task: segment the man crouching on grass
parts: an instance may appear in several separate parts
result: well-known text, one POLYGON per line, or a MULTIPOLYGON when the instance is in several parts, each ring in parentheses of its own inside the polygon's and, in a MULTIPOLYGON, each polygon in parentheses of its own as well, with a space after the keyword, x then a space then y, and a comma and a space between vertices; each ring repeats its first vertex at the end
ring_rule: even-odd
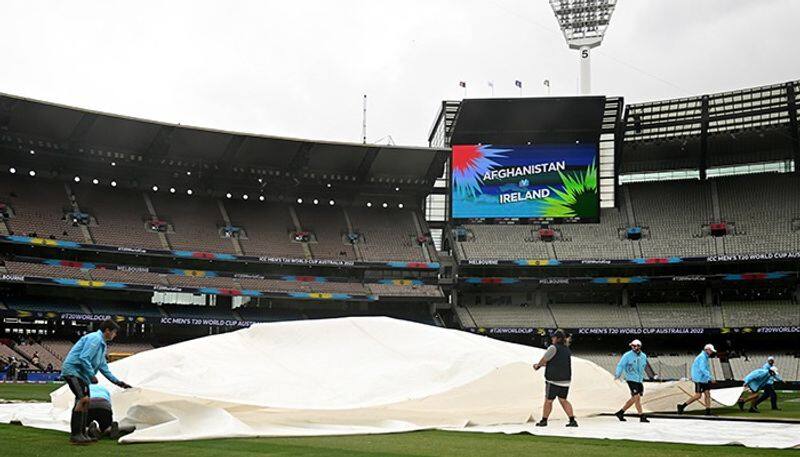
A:
POLYGON ((70 421, 71 429, 70 442, 74 444, 88 444, 96 441, 86 435, 87 421, 90 403, 89 385, 97 383, 96 375, 99 371, 111 382, 122 388, 131 388, 128 384, 117 379, 109 370, 106 359, 107 342, 113 340, 116 336, 120 326, 111 320, 107 320, 102 323, 97 331, 83 336, 72 348, 63 362, 61 376, 75 396, 75 403, 70 421))
POLYGON ((540 361, 533 366, 535 370, 545 367, 546 395, 543 407, 543 419, 534 425, 541 427, 547 426, 549 416, 552 410, 553 401, 557 398, 569 419, 566 427, 577 427, 572 406, 567 399, 571 377, 571 352, 567 345, 567 336, 564 331, 559 329, 554 332, 551 337, 551 344, 547 349, 540 361))

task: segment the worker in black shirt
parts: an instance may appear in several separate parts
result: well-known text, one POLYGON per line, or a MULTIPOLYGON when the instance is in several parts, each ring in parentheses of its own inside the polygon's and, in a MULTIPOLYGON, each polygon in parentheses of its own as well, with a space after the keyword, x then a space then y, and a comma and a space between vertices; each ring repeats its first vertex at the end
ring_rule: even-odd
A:
POLYGON ((546 396, 543 407, 543 417, 540 422, 536 423, 536 426, 543 427, 548 425, 548 419, 552 409, 553 400, 558 399, 569 419, 566 427, 577 427, 572 406, 567 399, 571 378, 571 352, 566 344, 568 337, 563 330, 557 329, 551 336, 551 344, 547 349, 540 361, 533 366, 535 370, 545 366, 546 396))

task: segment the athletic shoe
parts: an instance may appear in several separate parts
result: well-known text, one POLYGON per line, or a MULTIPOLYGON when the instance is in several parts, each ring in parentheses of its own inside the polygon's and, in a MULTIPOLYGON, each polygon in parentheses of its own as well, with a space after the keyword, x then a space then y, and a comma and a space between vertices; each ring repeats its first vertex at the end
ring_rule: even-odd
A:
POLYGON ((111 425, 109 429, 109 437, 112 439, 116 440, 118 439, 120 435, 119 429, 119 425, 115 420, 111 425))
POLYGON ((578 423, 573 419, 566 424, 566 427, 578 427, 578 423))
POLYGON ((548 425, 548 421, 545 417, 535 424, 535 426, 540 427, 545 427, 548 425))
POLYGON ((94 442, 88 437, 82 434, 78 435, 74 435, 70 436, 70 443, 74 445, 86 445, 90 444, 94 442))
POLYGON ((686 405, 684 404, 678 404, 677 406, 677 410, 678 414, 683 414, 686 407, 686 405))
POLYGON ((620 421, 625 422, 626 420, 624 416, 624 411, 620 410, 614 414, 619 420, 620 421))
POLYGON ((640 422, 643 423, 648 423, 650 422, 647 418, 646 416, 642 415, 640 417, 640 422))
POLYGON ((753 407, 752 407, 747 411, 750 413, 760 413, 760 412, 757 408, 753 407))
POLYGON ((740 410, 740 411, 744 411, 744 408, 745 402, 740 400, 740 401, 737 402, 738 406, 740 410))
POLYGON ((99 440, 102 434, 99 427, 98 423, 96 421, 92 421, 89 425, 87 429, 86 436, 93 440, 99 440))

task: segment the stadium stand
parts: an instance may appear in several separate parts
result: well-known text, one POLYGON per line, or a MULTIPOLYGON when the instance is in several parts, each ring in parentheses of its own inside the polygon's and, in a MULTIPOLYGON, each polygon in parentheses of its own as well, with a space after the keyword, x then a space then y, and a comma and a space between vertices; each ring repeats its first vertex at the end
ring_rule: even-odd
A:
POLYGON ((642 253, 636 257, 659 257, 709 255, 716 254, 713 239, 707 236, 702 236, 702 227, 714 219, 710 194, 707 183, 696 181, 641 183, 628 185, 635 217, 635 225, 649 228, 649 236, 642 238, 639 242, 642 253))
POLYGON ((235 254, 234 247, 230 238, 224 238, 219 229, 225 225, 217 203, 214 199, 171 195, 154 193, 150 197, 158 218, 168 222, 173 230, 167 232, 166 236, 172 248, 176 250, 185 250, 235 254))
POLYGON ((80 242, 86 242, 79 228, 75 227, 64 219, 65 214, 72 211, 71 204, 63 183, 7 174, 0 181, 0 202, 10 205, 15 215, 6 221, 9 231, 17 235, 34 236, 80 242))
POLYGON ((770 174, 757 176, 729 177, 717 180, 720 199, 721 218, 735 227, 733 234, 723 237, 725 254, 788 252, 800 250, 800 226, 794 225, 800 218, 800 178, 790 174, 770 174))
POLYGON ((264 279, 239 278, 237 281, 241 284, 243 289, 263 290, 279 292, 306 292, 362 294, 368 293, 362 284, 354 283, 312 282, 294 282, 264 279))
POLYGON ((15 346, 15 350, 33 363, 34 359, 34 354, 38 356, 38 362, 35 366, 40 369, 44 369, 48 364, 52 364, 54 370, 59 370, 63 359, 58 357, 54 354, 46 347, 34 341, 29 341, 15 346))
POLYGON ((522 225, 503 225, 493 226, 472 224, 464 226, 471 235, 468 240, 459 243, 466 259, 496 259, 511 260, 523 258, 538 259, 546 259, 552 257, 548 252, 547 243, 533 240, 533 227, 522 225))
POLYGON ((402 261, 426 261, 420 247, 416 245, 414 241, 419 234, 411 211, 380 209, 348 208, 347 211, 351 219, 354 231, 362 235, 361 242, 359 246, 365 261, 379 261, 383 260, 402 261))
POLYGON ((563 224, 552 227, 561 233, 561 238, 557 238, 553 243, 556 258, 561 259, 629 259, 637 256, 633 249, 633 243, 620 234, 628 225, 624 209, 608 208, 610 209, 601 209, 600 223, 594 224, 563 224))
POLYGON ((642 326, 655 328, 674 327, 703 328, 721 328, 723 323, 715 321, 713 310, 709 306, 701 305, 697 303, 639 303, 637 307, 642 326))
POLYGON ((343 210, 339 207, 335 208, 315 206, 314 207, 299 205, 295 208, 302 229, 314 233, 315 242, 308 244, 314 259, 327 259, 356 260, 356 255, 352 245, 344 242, 344 236, 349 232, 343 210))
POLYGON ((238 239, 246 255, 262 255, 275 257, 298 258, 305 258, 302 244, 291 242, 290 235, 296 228, 290 214, 288 205, 274 203, 246 202, 227 200, 224 204, 233 225, 244 228, 247 237, 238 239))
POLYGON ((800 306, 789 301, 743 301, 741 302, 729 301, 723 302, 722 306, 724 325, 728 327, 773 326, 796 326, 800 325, 800 306))
POLYGON ((82 211, 91 214, 97 225, 89 225, 89 231, 95 244, 115 246, 135 247, 159 250, 167 249, 162 243, 157 233, 147 229, 145 222, 151 218, 142 193, 119 188, 110 190, 85 184, 72 187, 76 200, 82 211))
POLYGON ((549 305, 557 326, 565 328, 594 327, 640 327, 641 325, 635 308, 613 305, 596 303, 559 303, 549 305))
POLYGON ((517 305, 488 305, 483 306, 458 307, 456 310, 463 325, 467 327, 540 327, 551 328, 557 327, 552 314, 546 306, 529 305, 524 307, 517 305))
POLYGON ((442 297, 443 295, 441 290, 438 286, 430 285, 412 285, 374 284, 365 284, 370 293, 384 297, 399 296, 434 297, 442 297))
POLYGON ((190 287, 201 288, 206 287, 232 289, 240 289, 239 285, 233 278, 221 277, 198 277, 190 276, 166 275, 165 277, 168 281, 170 285, 186 287, 190 287))
POLYGON ((153 285, 168 285, 166 275, 162 275, 154 273, 128 270, 117 270, 96 269, 87 271, 93 280, 119 282, 130 284, 153 285))
POLYGON ((20 275, 56 278, 67 278, 89 280, 88 271, 76 268, 22 262, 10 261, 5 261, 6 268, 12 273, 20 275))

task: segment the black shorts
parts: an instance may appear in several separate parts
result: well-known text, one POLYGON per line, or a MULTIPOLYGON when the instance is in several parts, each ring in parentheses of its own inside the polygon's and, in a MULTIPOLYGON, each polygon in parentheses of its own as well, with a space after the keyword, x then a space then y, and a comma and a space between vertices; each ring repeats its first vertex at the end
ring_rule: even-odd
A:
POLYGON ((569 387, 565 387, 554 385, 546 381, 546 398, 549 400, 553 400, 557 398, 563 399, 567 399, 569 391, 569 387))
POLYGON ((712 390, 711 389, 711 383, 699 383, 695 382, 695 393, 701 393, 712 390))
POLYGON ((644 394, 644 390, 643 383, 641 382, 627 381, 628 386, 631 394, 633 396, 638 395, 642 395, 644 394))
POLYGON ((90 396, 89 391, 89 387, 88 383, 77 377, 73 376, 64 376, 63 378, 66 383, 69 387, 75 397, 75 403, 77 404, 82 398, 90 396))

